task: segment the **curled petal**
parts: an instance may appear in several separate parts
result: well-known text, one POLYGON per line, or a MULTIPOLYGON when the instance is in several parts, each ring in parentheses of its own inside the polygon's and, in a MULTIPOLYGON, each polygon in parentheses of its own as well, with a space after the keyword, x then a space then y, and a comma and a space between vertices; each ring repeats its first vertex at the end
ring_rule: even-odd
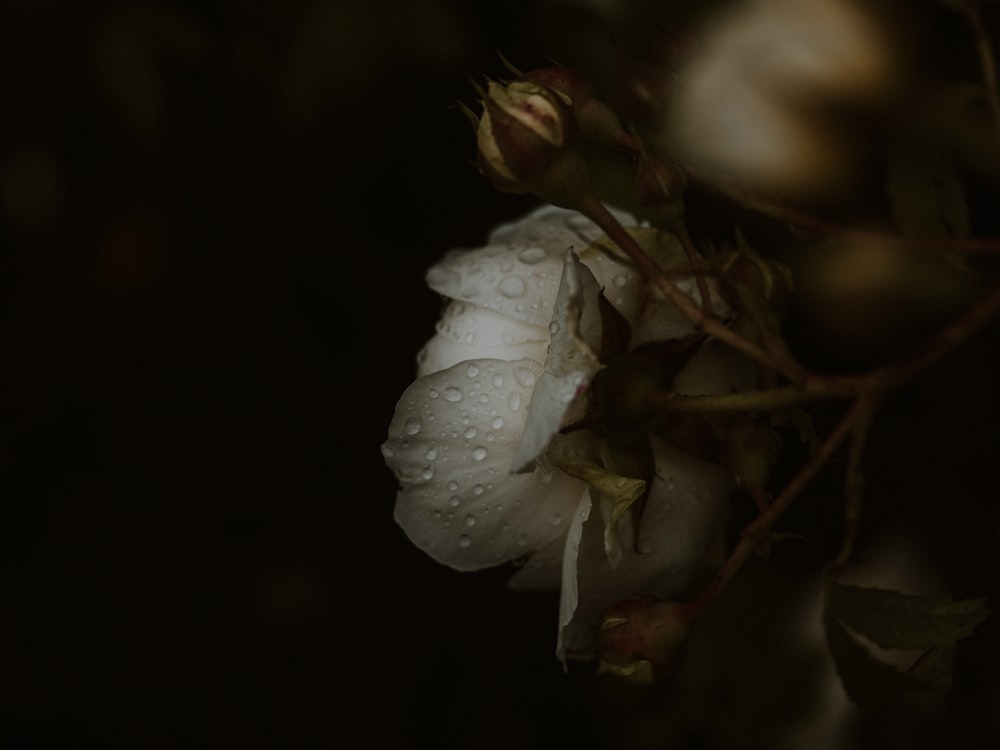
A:
POLYGON ((509 468, 523 429, 532 384, 541 372, 541 365, 532 361, 475 360, 422 377, 409 387, 398 403, 382 452, 401 483, 394 516, 411 540, 434 559, 464 571, 495 565, 540 549, 564 531, 586 486, 558 471, 542 467, 529 474, 511 475, 509 468))
POLYGON ((731 486, 729 474, 721 466, 695 458, 653 437, 651 443, 654 450, 655 473, 641 518, 635 545, 624 549, 619 563, 613 570, 604 549, 604 520, 600 513, 578 514, 570 528, 569 539, 579 534, 579 548, 572 554, 568 545, 563 567, 563 589, 577 592, 575 596, 563 596, 560 618, 561 624, 559 656, 564 659, 567 653, 584 652, 592 648, 601 613, 614 602, 634 594, 649 594, 668 599, 683 592, 690 584, 692 576, 721 539, 731 486))
POLYGON ((594 277, 573 252, 568 251, 549 329, 551 336, 548 357, 539 381, 532 394, 523 437, 514 458, 513 470, 518 472, 530 470, 536 458, 545 450, 553 436, 560 429, 563 419, 571 403, 586 387, 601 367, 593 347, 600 347, 601 327, 598 299, 600 290, 594 277))

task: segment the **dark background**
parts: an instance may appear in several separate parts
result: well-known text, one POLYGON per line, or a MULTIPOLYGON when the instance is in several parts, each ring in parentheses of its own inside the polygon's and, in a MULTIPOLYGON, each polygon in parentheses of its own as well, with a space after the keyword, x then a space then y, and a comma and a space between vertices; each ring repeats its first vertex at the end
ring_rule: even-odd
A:
MULTIPOLYGON (((491 226, 534 205, 532 199, 496 194, 470 165, 474 138, 453 101, 472 97, 466 76, 501 72, 495 48, 526 67, 544 65, 549 55, 600 75, 612 49, 611 33, 578 5, 407 0, 368 4, 337 2, 89 2, 6 2, 0 12, 0 241, 0 493, 0 735, 6 748, 40 748, 95 741, 106 747, 336 747, 352 742, 391 747, 767 747, 811 695, 818 655, 791 644, 781 628, 836 543, 838 471, 828 472, 787 523, 820 543, 780 548, 771 564, 754 561, 695 645, 684 680, 645 691, 560 666, 554 657, 557 597, 507 591, 508 569, 463 575, 437 565, 410 545, 391 519, 396 484, 378 452, 396 399, 413 377, 415 352, 432 331, 440 303, 422 284, 423 271, 447 248, 479 244, 491 226)), ((995 365, 980 342, 891 401, 871 445, 872 524, 899 512, 916 527, 936 529, 929 554, 956 595, 996 591, 998 527, 995 511, 995 365)), ((983 747, 997 735, 996 626, 963 651, 956 699, 891 707, 867 723, 860 746, 880 747, 885 738, 983 747)))

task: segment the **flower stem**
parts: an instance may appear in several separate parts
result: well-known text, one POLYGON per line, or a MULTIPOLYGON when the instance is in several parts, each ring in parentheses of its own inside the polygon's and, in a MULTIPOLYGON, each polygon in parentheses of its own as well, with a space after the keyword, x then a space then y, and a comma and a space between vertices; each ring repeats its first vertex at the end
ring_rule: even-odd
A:
POLYGON ((793 381, 802 380, 805 373, 797 363, 778 361, 764 350, 707 314, 692 299, 673 284, 655 262, 595 196, 591 195, 579 201, 578 210, 597 224, 632 260, 643 274, 647 276, 666 297, 671 300, 696 328, 726 343, 752 359, 777 370, 793 381))
POLYGON ((767 390, 712 395, 686 396, 671 392, 657 391, 646 395, 646 406, 657 411, 679 413, 725 413, 775 411, 821 400, 849 398, 857 396, 857 388, 849 384, 827 384, 825 380, 811 380, 802 385, 780 387, 767 390))
POLYGON ((722 568, 696 601, 691 604, 699 614, 705 611, 727 587, 741 567, 767 537, 776 521, 785 513, 802 491, 831 457, 854 428, 856 423, 866 415, 870 408, 866 399, 859 399, 847 412, 835 428, 769 507, 754 520, 744 528, 739 542, 722 568))

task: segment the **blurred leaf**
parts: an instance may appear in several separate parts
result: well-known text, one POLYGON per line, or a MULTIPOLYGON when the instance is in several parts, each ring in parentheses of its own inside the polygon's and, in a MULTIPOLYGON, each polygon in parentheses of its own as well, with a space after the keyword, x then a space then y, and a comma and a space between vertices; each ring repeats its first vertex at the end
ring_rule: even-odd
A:
POLYGON ((827 614, 884 648, 918 648, 951 647, 959 640, 969 635, 989 614, 985 598, 956 601, 950 598, 939 599, 905 594, 888 590, 831 583, 827 588, 825 601, 827 614))
POLYGON ((899 671, 877 660, 828 612, 824 615, 824 625, 828 644, 841 682, 848 697, 863 710, 872 709, 901 694, 924 688, 915 678, 899 671))
POLYGON ((968 207, 958 172, 952 159, 916 143, 902 143, 891 149, 888 156, 886 188, 892 205, 893 214, 901 233, 910 237, 968 236, 971 232, 968 207))
POLYGON ((907 673, 927 688, 933 690, 946 690, 950 688, 954 669, 954 663, 955 649, 950 647, 930 649, 914 663, 907 673))

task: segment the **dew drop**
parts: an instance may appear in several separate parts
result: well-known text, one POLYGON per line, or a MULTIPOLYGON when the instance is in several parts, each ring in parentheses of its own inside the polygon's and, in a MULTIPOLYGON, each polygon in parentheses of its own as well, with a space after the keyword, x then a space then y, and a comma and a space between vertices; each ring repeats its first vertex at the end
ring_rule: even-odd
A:
POLYGON ((560 329, 560 324, 556 321, 551 321, 548 327, 550 334, 554 335, 558 333, 560 329))
POLYGON ((500 293, 506 297, 513 299, 519 298, 523 296, 525 292, 525 282, 521 277, 511 275, 502 279, 498 286, 500 293))
POLYGON ((477 461, 483 460, 487 456, 487 451, 485 447, 481 446, 478 446, 473 449, 472 454, 473 459, 477 461))
POLYGON ((448 487, 449 491, 454 492, 458 490, 458 483, 453 480, 449 482, 448 487))
POLYGON ((416 415, 412 415, 405 420, 404 425, 404 430, 407 435, 415 435, 419 433, 421 427, 420 418, 416 415))
POLYGON ((478 366, 474 363, 470 363, 466 369, 466 373, 468 377, 473 378, 479 374, 480 370, 478 366))
POLYGON ((446 388, 443 392, 444 399, 450 402, 458 402, 463 398, 461 390, 453 386, 446 388))
POLYGON ((465 430, 464 435, 465 439, 472 439, 476 437, 477 433, 477 429, 471 426, 465 430))
POLYGON ((628 276, 625 274, 619 274, 614 276, 612 281, 615 286, 620 287, 625 286, 628 280, 628 276))
POLYGON ((526 534, 522 532, 517 535, 516 540, 516 544, 519 546, 526 546, 528 542, 528 538, 526 534))
POLYGON ((504 381, 502 375, 498 374, 494 374, 492 378, 492 382, 493 386, 498 388, 502 386, 504 381))
POLYGON ((517 367, 514 371, 515 380, 524 387, 532 387, 535 383, 536 377, 533 371, 526 367, 517 367))
POLYGON ((530 265, 536 264, 542 261, 547 256, 543 249, 536 247, 530 247, 522 250, 518 255, 519 260, 523 263, 530 265))
POLYGON ((430 389, 428 393, 429 397, 432 399, 436 399, 439 395, 438 391, 434 389, 430 389))
POLYGON ((467 527, 473 527, 476 523, 476 517, 470 514, 465 517, 464 522, 467 527))
POLYGON ((457 543, 459 547, 465 549, 471 546, 472 540, 468 535, 463 534, 459 536, 457 543))
POLYGON ((430 480, 433 476, 434 473, 432 467, 426 466, 423 470, 421 475, 424 480, 430 480))
POLYGON ((516 411, 519 409, 521 402, 521 396, 515 392, 508 395, 508 406, 512 411, 516 411))
POLYGON ((502 417, 497 417, 492 420, 491 425, 493 429, 500 429, 504 423, 502 417))
POLYGON ((558 526, 558 525, 562 524, 563 520, 562 516, 559 514, 554 514, 550 519, 550 524, 554 526, 558 526))
POLYGON ((476 484, 473 488, 473 492, 476 496, 481 495, 484 491, 484 487, 480 484, 476 484))
POLYGON ((457 496, 452 496, 449 500, 449 504, 453 509, 459 506, 461 502, 460 498, 457 496))
POLYGON ((438 452, 437 448, 432 447, 426 452, 425 456, 426 460, 430 461, 434 461, 438 456, 438 452))

